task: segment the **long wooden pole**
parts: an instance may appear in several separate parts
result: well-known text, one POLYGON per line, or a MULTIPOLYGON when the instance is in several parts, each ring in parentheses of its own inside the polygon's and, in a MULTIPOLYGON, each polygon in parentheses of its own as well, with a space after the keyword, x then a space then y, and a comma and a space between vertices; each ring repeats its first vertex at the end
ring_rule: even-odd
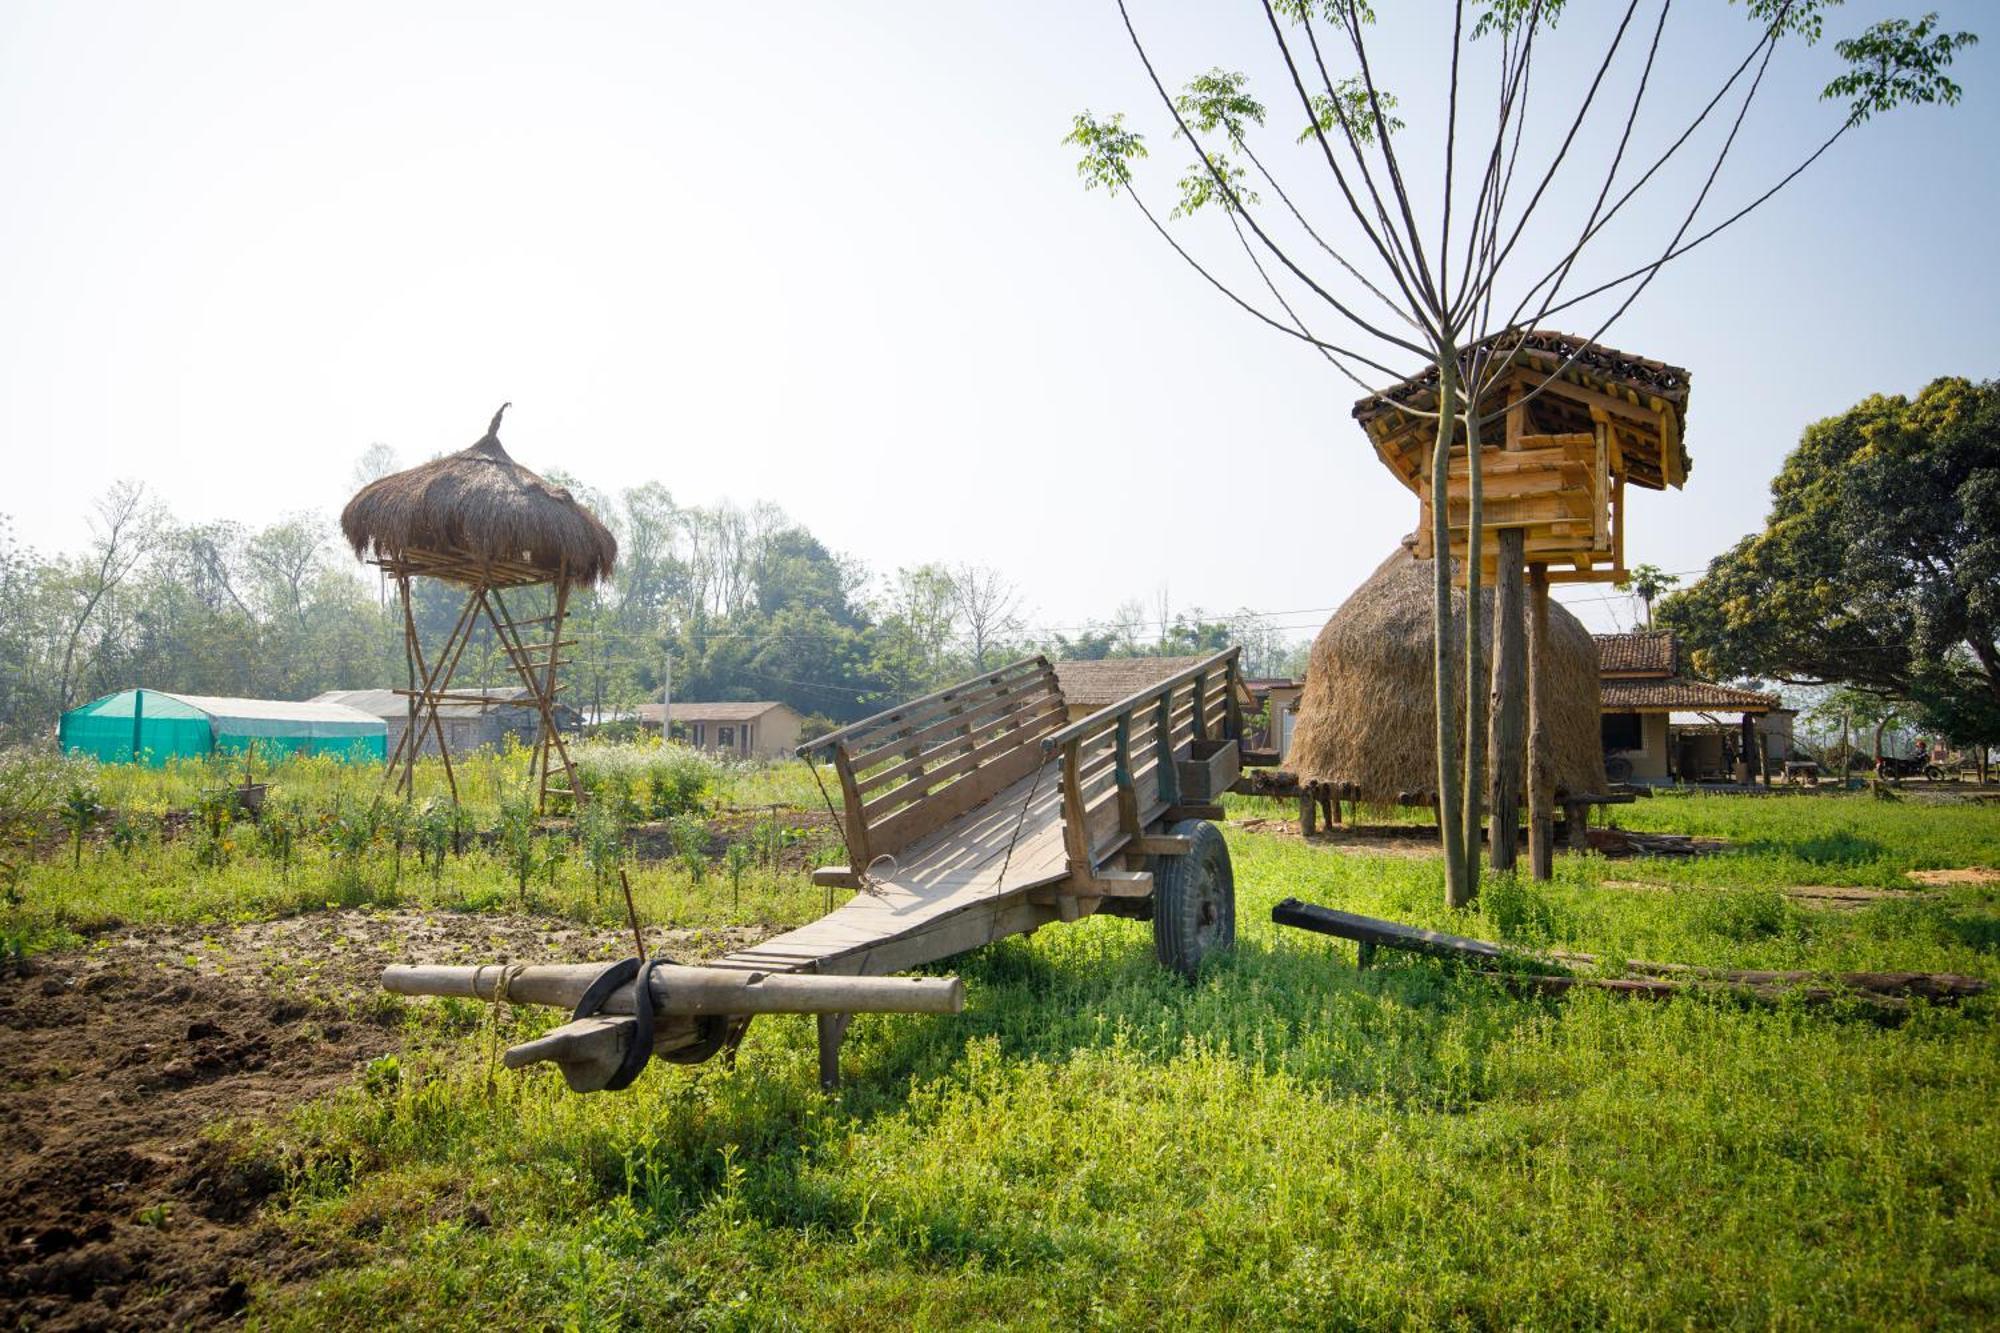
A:
MULTIPOLYGON (((877 977, 756 972, 748 970, 657 964, 651 983, 655 1013, 685 1015, 724 1015, 839 1012, 894 1012, 956 1014, 963 1010, 964 988, 958 977, 877 977)), ((502 966, 400 964, 386 967, 381 978, 384 989, 394 994, 491 1000, 506 968, 502 966)), ((508 975, 506 994, 511 1001, 571 1008, 605 967, 604 963, 529 965, 508 975)), ((613 1015, 633 1013, 633 987, 629 983, 610 994, 602 1012, 613 1015)))
POLYGON ((1548 675, 1550 587, 1546 564, 1531 566, 1527 648, 1529 684, 1529 752, 1528 775, 1531 874, 1535 881, 1552 879, 1554 783, 1551 716, 1548 675))
POLYGON ((1436 806, 1445 865, 1447 905, 1458 907, 1470 902, 1461 819, 1462 757, 1459 751, 1459 655, 1452 637, 1452 597, 1448 486, 1450 450, 1456 434, 1458 378, 1457 350, 1447 345, 1439 349, 1438 424, 1428 480, 1431 504, 1433 576, 1433 648, 1436 761, 1436 806))
POLYGON ((1480 866, 1479 834, 1488 798, 1486 778, 1488 741, 1485 642, 1481 590, 1484 528, 1482 446, 1478 424, 1478 403, 1468 402, 1466 411, 1468 468, 1468 516, 1465 565, 1464 688, 1464 725, 1461 853, 1465 866, 1460 886, 1463 900, 1449 905, 1466 907, 1477 897, 1480 866))

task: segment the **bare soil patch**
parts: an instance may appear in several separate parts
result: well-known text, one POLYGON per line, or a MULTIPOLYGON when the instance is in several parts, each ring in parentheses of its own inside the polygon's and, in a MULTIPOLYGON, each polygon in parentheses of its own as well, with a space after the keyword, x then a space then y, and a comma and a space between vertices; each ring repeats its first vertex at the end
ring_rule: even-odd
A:
POLYGON ((2000 869, 1981 867, 1966 867, 1946 869, 1920 870, 1907 872, 1907 876, 1913 883, 1926 887, 1948 887, 1966 885, 1977 886, 2000 885, 2000 869))
POLYGON ((1915 896, 1914 891, 1848 886, 1804 885, 1786 887, 1782 891, 1785 896, 1807 906, 1840 910, 1856 910, 1884 900, 1908 899, 1915 896))
MULTIPOLYGON (((282 1167, 211 1131, 221 1124, 270 1119, 348 1082, 367 1061, 402 1046, 400 1008, 379 992, 379 969, 393 961, 469 962, 614 958, 630 950, 628 934, 533 918, 349 911, 215 929, 133 929, 102 935, 91 947, 34 958, 0 975, 0 1326, 56 1329, 211 1326, 239 1316, 253 1281, 303 1281, 328 1261, 296 1247, 259 1215, 261 1202, 283 1186, 282 1167)), ((734 929, 648 932, 649 949, 684 961, 706 957, 752 942, 766 932, 734 929)))

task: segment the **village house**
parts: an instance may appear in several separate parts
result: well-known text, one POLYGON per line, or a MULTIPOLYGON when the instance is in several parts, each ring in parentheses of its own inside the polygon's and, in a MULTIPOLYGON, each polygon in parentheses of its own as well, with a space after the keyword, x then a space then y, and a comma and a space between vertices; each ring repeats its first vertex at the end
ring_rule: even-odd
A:
POLYGON ((1600 662, 1600 712, 1607 773, 1613 780, 1649 784, 1676 782, 1750 782, 1781 771, 1792 753, 1792 710, 1782 706, 1778 696, 1690 679, 1681 674, 1680 652, 1673 632, 1661 630, 1595 636, 1600 662))
MULTIPOLYGON (((790 756, 799 744, 805 718, 789 705, 774 701, 691 702, 675 701, 670 705, 673 736, 696 748, 743 758, 781 758, 790 756)), ((663 706, 659 702, 640 705, 638 717, 643 729, 657 732, 661 728, 663 706)))
MULTIPOLYGON (((436 711, 452 753, 465 753, 483 746, 501 749, 510 734, 522 745, 534 745, 539 729, 539 711, 525 687, 452 686, 452 700, 439 703, 436 711), (484 703, 460 696, 479 696, 489 701, 484 703)), ((313 697, 312 704, 340 704, 381 719, 387 729, 387 753, 397 753, 409 718, 410 696, 392 689, 330 690, 313 697)), ((581 728, 581 714, 560 702, 554 708, 558 730, 573 735, 581 728)), ((426 709, 418 754, 432 756, 438 753, 437 736, 426 709)))
POLYGON ((1243 681, 1251 700, 1248 712, 1251 717, 1264 717, 1263 725, 1253 731, 1246 741, 1250 748, 1273 752, 1281 763, 1290 749, 1304 687, 1303 679, 1281 678, 1251 678, 1243 681))

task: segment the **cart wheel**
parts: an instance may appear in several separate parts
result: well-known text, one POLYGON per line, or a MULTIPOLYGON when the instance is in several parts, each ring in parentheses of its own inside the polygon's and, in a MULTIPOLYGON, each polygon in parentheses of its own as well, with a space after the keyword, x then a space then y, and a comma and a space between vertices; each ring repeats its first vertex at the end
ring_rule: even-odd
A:
POLYGON ((1156 858, 1153 920, 1156 955, 1162 964, 1192 979, 1207 955, 1233 947, 1235 919, 1233 871, 1227 846, 1220 831, 1208 821, 1187 820, 1174 824, 1168 832, 1191 839, 1191 851, 1186 855, 1156 858))

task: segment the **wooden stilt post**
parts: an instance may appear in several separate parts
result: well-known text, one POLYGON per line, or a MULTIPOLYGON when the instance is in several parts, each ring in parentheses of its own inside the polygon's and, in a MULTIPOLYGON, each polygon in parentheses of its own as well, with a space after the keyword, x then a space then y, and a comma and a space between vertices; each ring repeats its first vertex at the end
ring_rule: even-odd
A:
MULTIPOLYGON (((1489 752, 1491 768, 1492 808, 1489 824, 1489 858, 1494 870, 1512 869, 1517 860, 1522 788, 1526 770, 1527 692, 1525 605, 1525 529, 1505 528, 1499 531, 1496 555, 1493 640, 1494 647, 1489 708, 1489 752)), ((1526 406, 1518 401, 1507 412, 1503 450, 1520 451, 1526 428, 1526 406)))
POLYGON ((1509 870, 1516 864, 1523 778, 1526 770, 1527 654, 1525 616, 1524 532, 1512 527, 1499 533, 1495 594, 1494 657, 1491 688, 1489 743, 1492 767, 1493 806, 1489 825, 1490 863, 1495 870, 1509 870))
POLYGON ((1555 702, 1548 697, 1549 609, 1549 583, 1546 565, 1531 566, 1527 645, 1529 724, 1528 780, 1531 876, 1540 881, 1552 879, 1554 782, 1550 710, 1555 702))
POLYGON ((818 1044, 818 1063, 822 1090, 832 1092, 839 1085, 839 1053, 852 1016, 846 1013, 821 1013, 816 1016, 818 1044))
POLYGON ((1309 790, 1299 796, 1299 823, 1302 836, 1311 837, 1316 831, 1316 818, 1317 812, 1315 798, 1309 790))

